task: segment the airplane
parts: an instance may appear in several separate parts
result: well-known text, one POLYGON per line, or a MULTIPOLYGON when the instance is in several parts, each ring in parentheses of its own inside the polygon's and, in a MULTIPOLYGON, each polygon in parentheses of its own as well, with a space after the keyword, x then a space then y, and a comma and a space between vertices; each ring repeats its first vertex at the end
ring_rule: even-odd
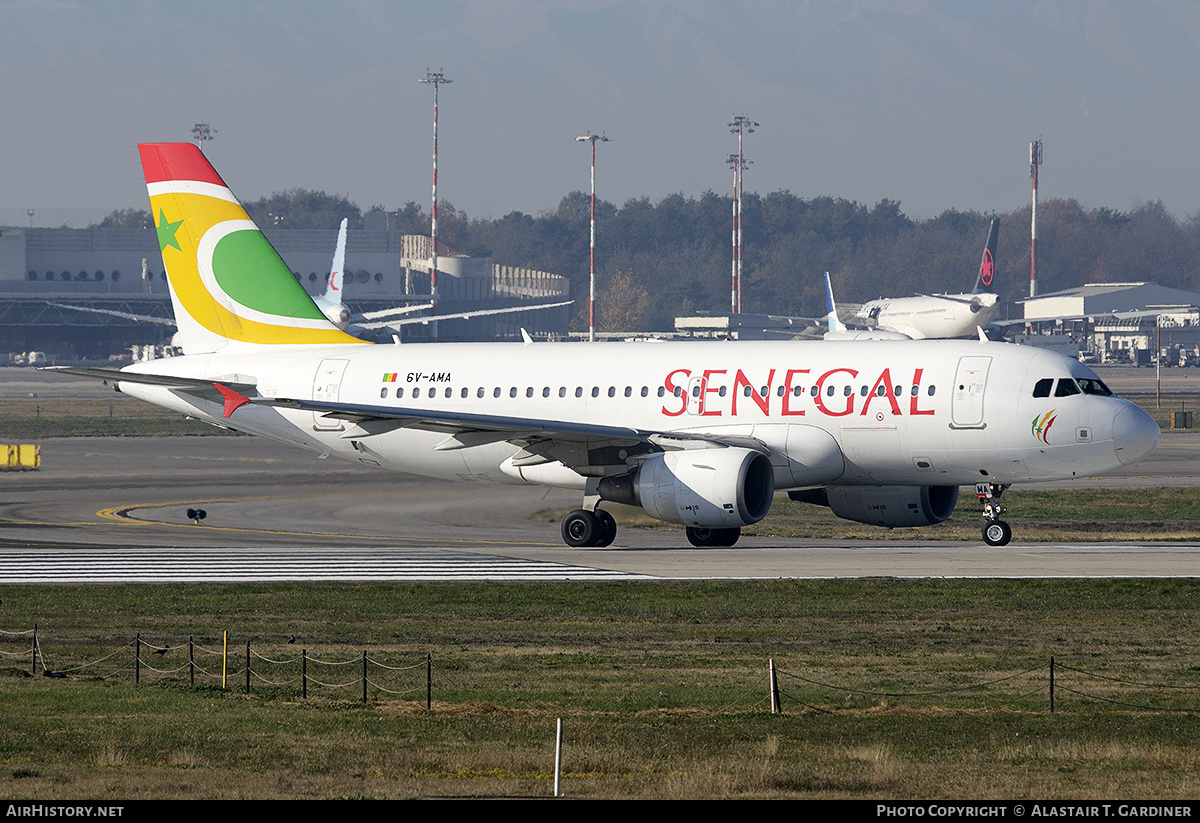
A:
POLYGON ((999 219, 992 219, 975 285, 970 294, 925 294, 903 298, 882 298, 864 303, 855 315, 854 322, 866 328, 896 333, 912 339, 975 337, 979 328, 986 328, 996 315, 1000 305, 998 294, 988 291, 994 283, 996 249, 998 236, 999 219))
POLYGON ((825 340, 909 340, 914 339, 909 335, 879 328, 851 329, 840 319, 837 313, 829 272, 825 271, 824 278, 827 312, 824 319, 827 325, 827 330, 820 336, 825 340))
POLYGON ((349 219, 343 218, 340 225, 330 272, 326 280, 326 291, 313 299, 319 310, 333 323, 341 329, 346 329, 351 320, 351 314, 341 299, 347 227, 349 219))
POLYGON ((561 521, 562 540, 575 548, 611 545, 617 526, 604 502, 637 505, 653 518, 684 527, 692 546, 732 546, 745 528, 766 518, 777 491, 804 502, 827 506, 840 518, 886 527, 932 525, 951 516, 962 485, 974 485, 984 513, 983 540, 1001 546, 1013 537, 999 500, 1012 483, 1067 479, 1116 471, 1149 455, 1159 442, 1159 428, 1144 410, 1112 393, 1087 366, 1049 351, 978 339, 831 342, 745 341, 371 344, 345 333, 320 312, 195 144, 140 144, 139 148, 185 355, 113 369, 61 367, 55 371, 113 380, 118 391, 210 423, 361 463, 433 477, 570 489, 582 494, 582 505, 561 521))

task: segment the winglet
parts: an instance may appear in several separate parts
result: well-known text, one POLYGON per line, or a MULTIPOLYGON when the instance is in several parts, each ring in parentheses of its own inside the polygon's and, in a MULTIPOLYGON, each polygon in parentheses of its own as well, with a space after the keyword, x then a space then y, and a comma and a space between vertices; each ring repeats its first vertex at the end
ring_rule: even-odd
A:
POLYGON ((980 267, 975 286, 972 293, 977 294, 994 291, 995 259, 998 237, 999 219, 994 217, 990 225, 988 237, 981 259, 980 267))
POLYGON ((250 402, 250 399, 231 389, 219 383, 213 383, 214 387, 220 392, 224 399, 224 406, 223 417, 227 419, 240 407, 250 402))

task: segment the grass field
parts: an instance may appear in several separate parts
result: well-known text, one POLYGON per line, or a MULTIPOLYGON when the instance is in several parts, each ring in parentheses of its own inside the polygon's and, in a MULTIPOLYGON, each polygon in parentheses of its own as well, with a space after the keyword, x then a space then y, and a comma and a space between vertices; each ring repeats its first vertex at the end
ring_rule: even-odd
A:
POLYGON ((100 400, 28 399, 0 401, 0 440, 12 442, 18 440, 34 440, 41 438, 80 436, 220 435, 233 433, 114 392, 111 401, 100 400))
MULTIPOLYGON (((37 624, 47 665, 60 671, 99 661, 64 680, 29 676, 29 636, 3 636, 6 665, 0 672, 0 779, 8 798, 57 799, 486 796, 545 796, 551 792, 554 721, 564 718, 564 789, 570 796, 601 798, 1185 798, 1200 795, 1200 660, 1193 641, 1200 629, 1200 580, 1046 581, 873 581, 698 583, 5 587, 0 625, 9 632, 37 624), (207 650, 220 649, 221 630, 231 631, 233 686, 187 685, 184 643, 189 635, 207 650), (294 663, 266 663, 296 656, 300 647, 317 659, 350 661, 337 674, 309 665, 310 676, 347 685, 313 688, 302 702, 294 663), (149 669, 134 686, 130 644, 137 631, 150 645, 174 647, 162 658, 142 651, 149 669), (371 670, 371 702, 360 703, 359 660, 363 651, 404 671, 371 670), (784 714, 768 713, 767 659, 779 669, 784 714), (434 705, 424 709, 424 655, 434 659, 434 705), (252 693, 243 690, 245 642, 254 648, 252 693), (1056 657, 1056 707, 1049 711, 1049 657, 1056 657)), ((203 667, 219 672, 218 659, 205 652, 203 667)))

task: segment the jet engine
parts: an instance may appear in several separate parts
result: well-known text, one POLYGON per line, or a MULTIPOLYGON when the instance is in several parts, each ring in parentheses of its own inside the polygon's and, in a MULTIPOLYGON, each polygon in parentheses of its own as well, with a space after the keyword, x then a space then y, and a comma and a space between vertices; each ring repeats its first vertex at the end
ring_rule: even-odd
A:
POLYGON ((601 499, 639 506, 655 519, 701 528, 737 528, 758 522, 768 514, 774 492, 774 473, 769 456, 755 450, 736 447, 689 449, 654 454, 644 460, 635 472, 615 477, 606 477, 598 484, 601 499))
POLYGON ((833 486, 828 488, 794 491, 788 493, 792 500, 827 506, 840 518, 883 527, 906 527, 931 525, 945 521, 952 513, 957 503, 959 486, 833 486))

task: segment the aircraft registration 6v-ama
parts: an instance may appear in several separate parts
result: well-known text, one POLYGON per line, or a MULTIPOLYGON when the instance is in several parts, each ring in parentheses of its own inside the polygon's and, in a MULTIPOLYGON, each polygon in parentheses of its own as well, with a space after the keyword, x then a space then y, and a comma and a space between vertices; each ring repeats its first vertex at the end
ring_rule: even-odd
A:
POLYGON ((743 528, 766 518, 776 492, 829 507, 840 517, 885 527, 931 525, 950 517, 962 485, 973 485, 984 506, 984 540, 998 546, 1011 539, 998 499, 1009 484, 1103 474, 1146 458, 1159 442, 1159 428, 1141 408, 1111 393, 1087 366, 1048 351, 980 340, 814 342, 500 343, 369 344, 347 334, 321 313, 197 147, 189 143, 139 146, 184 355, 115 369, 63 369, 115 381, 118 390, 200 420, 346 459, 432 477, 565 488, 581 491, 583 504, 562 522, 562 538, 572 546, 609 546, 617 532, 604 501, 638 505, 654 518, 683 526, 694 546, 732 546, 743 528))

